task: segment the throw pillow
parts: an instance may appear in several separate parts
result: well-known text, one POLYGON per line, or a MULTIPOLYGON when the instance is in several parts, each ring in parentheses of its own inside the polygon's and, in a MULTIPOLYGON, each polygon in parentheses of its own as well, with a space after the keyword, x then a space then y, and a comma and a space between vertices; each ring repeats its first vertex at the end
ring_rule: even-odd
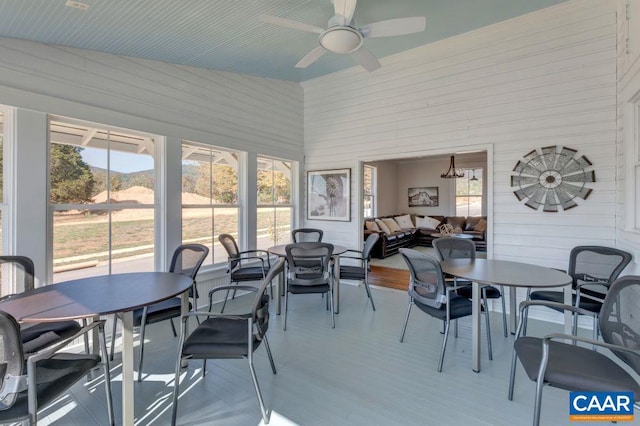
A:
POLYGON ((375 219, 375 221, 381 231, 388 235, 392 233, 391 232, 387 225, 379 219, 375 219))
POLYGON ((459 217, 451 217, 451 216, 446 218, 446 222, 450 224, 455 228, 463 228, 466 220, 466 217, 463 216, 459 217))
POLYGON ((485 231, 487 227, 487 223, 484 219, 480 219, 476 226, 475 226, 474 230, 479 232, 483 232, 485 231))
POLYGON ((410 215, 406 214, 408 215, 397 216, 394 218, 400 228, 405 229, 415 228, 412 221, 410 215))
POLYGON ((396 221, 392 218, 385 218, 381 221, 388 227, 391 232, 391 233, 401 231, 401 230, 396 221))
POLYGON ((381 230, 379 228, 375 221, 366 221, 365 224, 366 229, 370 231, 375 231, 377 232, 381 230))
POLYGON ((432 230, 436 230, 438 225, 440 224, 440 221, 436 219, 427 216, 425 217, 416 217, 416 227, 419 228, 432 230))

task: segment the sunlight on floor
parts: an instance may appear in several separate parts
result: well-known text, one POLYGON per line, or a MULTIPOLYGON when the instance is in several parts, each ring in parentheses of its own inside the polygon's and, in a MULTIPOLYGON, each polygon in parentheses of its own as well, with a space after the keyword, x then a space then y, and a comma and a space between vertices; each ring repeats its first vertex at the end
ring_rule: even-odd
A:
MULTIPOLYGON (((274 411, 270 413, 270 419, 269 426, 298 426, 298 424, 290 420, 277 412, 274 411)), ((265 426, 265 422, 261 420, 258 426, 265 426)))

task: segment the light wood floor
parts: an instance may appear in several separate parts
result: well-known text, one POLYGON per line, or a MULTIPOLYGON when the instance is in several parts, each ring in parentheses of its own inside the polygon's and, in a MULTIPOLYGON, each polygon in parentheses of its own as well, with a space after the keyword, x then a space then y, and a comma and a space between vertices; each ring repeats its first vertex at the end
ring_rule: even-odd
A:
POLYGON ((410 274, 408 270, 404 270, 392 268, 389 268, 371 265, 370 269, 369 278, 370 285, 385 287, 400 290, 407 290, 410 277, 410 274))
MULTIPOLYGON (((519 366, 514 402, 506 398, 513 337, 503 338, 499 313, 492 313, 494 361, 489 361, 483 347, 482 372, 474 373, 471 369, 470 318, 460 320, 459 339, 450 336, 442 374, 436 371, 442 336, 439 332, 441 324, 416 309, 412 312, 404 343, 398 341, 407 306, 407 292, 377 287, 372 290, 378 311, 373 312, 362 287, 343 284, 341 291, 341 310, 333 330, 323 299, 318 295, 291 295, 287 332, 282 330, 283 316, 276 316, 274 302, 268 336, 278 370, 278 375, 272 375, 264 347, 256 351, 255 366, 267 407, 272 411, 272 425, 531 425, 534 387, 519 366)), ((181 378, 178 425, 257 425, 261 423, 260 413, 246 360, 217 360, 208 362, 208 373, 204 380, 200 377, 201 363, 193 360, 181 378)), ((140 425, 169 425, 177 339, 173 338, 169 324, 159 323, 148 327, 148 341, 145 345, 145 381, 135 384, 136 422, 140 425)), ((42 412, 40 424, 83 425, 107 424, 103 388, 99 378, 93 382, 79 382, 69 394, 42 412)), ((568 392, 547 387, 544 396, 542 424, 555 425, 568 424, 568 392)), ((112 371, 116 418, 120 418, 121 373, 117 354, 112 371)), ((561 326, 531 322, 530 331, 561 331, 561 326)), ((237 306, 245 302, 239 298, 233 303, 237 306)))

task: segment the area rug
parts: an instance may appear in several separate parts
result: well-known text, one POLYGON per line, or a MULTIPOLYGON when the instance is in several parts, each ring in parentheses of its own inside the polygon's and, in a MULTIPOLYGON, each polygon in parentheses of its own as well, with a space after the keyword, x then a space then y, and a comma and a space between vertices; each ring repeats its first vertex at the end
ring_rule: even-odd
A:
MULTIPOLYGON (((371 266, 376 266, 388 268, 408 270, 407 266, 405 262, 399 253, 398 253, 383 259, 372 258, 370 262, 371 266)), ((425 247, 417 246, 412 248, 415 250, 436 257, 435 250, 431 247, 425 247)))

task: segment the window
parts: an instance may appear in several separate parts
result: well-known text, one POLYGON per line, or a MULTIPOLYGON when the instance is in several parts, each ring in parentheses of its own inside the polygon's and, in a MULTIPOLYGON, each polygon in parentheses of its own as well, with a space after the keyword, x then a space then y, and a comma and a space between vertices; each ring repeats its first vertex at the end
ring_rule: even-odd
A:
POLYGON ((280 160, 258 157, 257 184, 257 249, 266 249, 274 245, 290 243, 291 224, 293 211, 291 196, 292 182, 292 163, 280 160))
POLYGON ((370 218, 376 216, 375 194, 377 190, 376 186, 377 170, 376 168, 372 166, 364 165, 363 174, 363 198, 364 218, 370 218))
POLYGON ((464 177, 455 179, 456 183, 456 216, 482 216, 483 182, 483 168, 476 168, 474 169, 464 169, 464 177))
POLYGON ((155 187, 154 136, 127 130, 115 129, 102 125, 60 118, 51 118, 49 125, 49 200, 52 228, 52 245, 53 281, 57 282, 68 279, 105 274, 154 270, 155 236, 155 187))
POLYGON ((631 170, 628 174, 631 178, 628 183, 629 187, 629 193, 631 198, 629 201, 630 205, 633 206, 633 212, 629 212, 632 219, 631 229, 640 232, 640 162, 640 98, 635 105, 635 117, 636 123, 634 137, 628 145, 629 149, 629 166, 631 170))
POLYGON ((225 233, 231 234, 238 241, 238 218, 239 212, 238 197, 238 154, 233 152, 206 145, 183 141, 182 149, 182 243, 198 243, 210 247, 210 252, 203 265, 227 262, 227 253, 218 241, 218 235, 225 233))
MULTIPOLYGON (((4 143, 5 125, 4 112, 1 105, 0 107, 0 230, 3 230, 3 218, 6 217, 6 205, 4 197, 4 181, 5 183, 4 174, 4 157, 5 159, 4 150, 5 145, 4 143)), ((3 238, 4 232, 0 232, 0 255, 4 254, 3 245, 3 238)), ((3 291, 0 296, 4 295, 3 291)))
MULTIPOLYGON (((0 106, 0 256, 6 252, 3 246, 8 242, 4 240, 7 233, 5 222, 7 217, 8 207, 5 196, 6 192, 4 186, 6 181, 4 174, 6 169, 4 159, 9 157, 5 153, 6 146, 5 141, 5 137, 8 133, 6 122, 7 122, 4 107, 0 106)), ((13 293, 15 291, 14 284, 15 281, 11 279, 11 273, 4 268, 0 268, 0 297, 13 293)))

